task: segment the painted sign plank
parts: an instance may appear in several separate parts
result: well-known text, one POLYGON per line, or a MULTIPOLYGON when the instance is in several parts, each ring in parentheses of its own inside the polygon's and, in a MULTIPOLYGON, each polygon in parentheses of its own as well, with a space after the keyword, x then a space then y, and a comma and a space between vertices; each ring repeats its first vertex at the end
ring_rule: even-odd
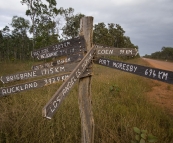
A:
POLYGON ((105 55, 106 57, 106 55, 111 56, 109 55, 118 56, 136 56, 138 53, 137 49, 133 48, 98 48, 96 49, 97 53, 96 51, 97 56, 105 55))
POLYGON ((85 56, 80 62, 77 66, 69 76, 69 77, 60 87, 52 97, 49 101, 44 107, 42 111, 43 116, 49 119, 51 119, 53 115, 54 115, 56 110, 57 110, 60 105, 71 89, 78 80, 82 74, 86 69, 88 65, 91 61, 92 60, 95 53, 95 48, 92 48, 85 56))
POLYGON ((47 78, 34 81, 20 84, 12 86, 1 88, 0 89, 0 97, 15 93, 29 90, 39 88, 52 84, 56 83, 60 81, 65 81, 69 76, 69 74, 62 74, 64 75, 60 75, 52 77, 47 78))
POLYGON ((139 65, 133 64, 117 61, 112 60, 103 58, 99 58, 94 62, 97 64, 112 68, 120 70, 134 74, 145 77, 152 79, 157 80, 171 84, 173 84, 173 72, 171 71, 164 70, 155 68, 148 67, 139 65))
POLYGON ((67 56, 63 58, 59 59, 56 60, 56 61, 44 63, 43 64, 35 65, 30 68, 33 70, 39 70, 44 68, 48 68, 64 64, 68 63, 77 62, 81 61, 83 57, 83 56, 82 52, 81 55, 79 52, 79 54, 67 56))
POLYGON ((49 59, 47 58, 58 57, 63 56, 72 55, 72 56, 82 52, 85 50, 80 47, 84 47, 84 44, 83 46, 79 45, 74 45, 73 47, 69 49, 70 48, 66 48, 64 49, 51 52, 49 52, 42 54, 38 55, 37 58, 38 60, 49 59))
POLYGON ((43 48, 32 51, 31 54, 32 57, 36 57, 42 54, 49 53, 56 51, 62 51, 60 50, 65 49, 69 48, 70 49, 76 45, 78 45, 81 49, 85 49, 85 46, 82 45, 85 45, 84 37, 82 36, 79 37, 70 39, 60 43, 56 44, 43 48))
POLYGON ((70 72, 75 68, 78 63, 70 63, 72 64, 68 64, 54 67, 41 69, 39 70, 32 70, 18 73, 4 76, 1 76, 1 80, 4 84, 5 83, 21 80, 32 78, 34 78, 40 76, 55 74, 70 72))

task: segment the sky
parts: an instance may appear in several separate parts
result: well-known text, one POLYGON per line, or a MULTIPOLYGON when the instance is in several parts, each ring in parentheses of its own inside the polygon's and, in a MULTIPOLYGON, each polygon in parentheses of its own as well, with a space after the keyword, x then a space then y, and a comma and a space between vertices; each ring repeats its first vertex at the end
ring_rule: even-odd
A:
MULTIPOLYGON (((143 56, 146 54, 150 54, 155 52, 160 51, 163 46, 168 47, 173 47, 173 0, 91 0, 57 0, 57 8, 64 7, 62 8, 67 8, 71 7, 75 10, 74 14, 82 13, 86 16, 90 16, 94 17, 94 24, 97 24, 103 22, 106 24, 110 23, 119 24, 125 31, 125 36, 129 36, 133 44, 138 46, 140 55, 143 56)), ((10 24, 13 16, 23 17, 29 20, 29 17, 25 17, 25 11, 27 10, 27 6, 20 3, 20 0, 0 0, 0 29, 4 28, 5 26, 10 24)))

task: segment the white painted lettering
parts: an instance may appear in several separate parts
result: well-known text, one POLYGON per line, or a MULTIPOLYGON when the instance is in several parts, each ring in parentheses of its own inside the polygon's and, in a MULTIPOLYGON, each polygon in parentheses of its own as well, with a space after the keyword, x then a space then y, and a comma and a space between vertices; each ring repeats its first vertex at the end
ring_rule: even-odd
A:
POLYGON ((8 94, 7 93, 5 89, 2 89, 2 95, 8 94))
POLYGON ((137 65, 136 68, 134 65, 134 71, 135 73, 137 69, 137 65))
POLYGON ((163 72, 162 79, 166 78, 164 79, 167 80, 168 74, 168 73, 163 72))
POLYGON ((14 89, 16 87, 12 87, 12 91, 13 93, 16 92, 14 89))

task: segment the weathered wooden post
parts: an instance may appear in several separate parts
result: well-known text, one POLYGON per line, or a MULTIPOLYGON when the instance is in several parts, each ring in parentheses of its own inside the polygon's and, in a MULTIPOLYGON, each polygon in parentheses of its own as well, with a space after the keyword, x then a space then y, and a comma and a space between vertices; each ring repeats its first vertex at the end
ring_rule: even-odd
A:
MULTIPOLYGON (((94 122, 93 115, 91 107, 91 80, 92 76, 90 75, 88 75, 88 76, 80 78, 79 81, 79 99, 79 104, 81 120, 81 129, 82 137, 81 142, 84 143, 93 143, 94 141, 94 122)), ((82 17, 80 21, 80 31, 79 35, 82 36, 84 36, 85 42, 86 40, 86 45, 87 51, 91 49, 92 48, 93 38, 93 17, 82 17)))

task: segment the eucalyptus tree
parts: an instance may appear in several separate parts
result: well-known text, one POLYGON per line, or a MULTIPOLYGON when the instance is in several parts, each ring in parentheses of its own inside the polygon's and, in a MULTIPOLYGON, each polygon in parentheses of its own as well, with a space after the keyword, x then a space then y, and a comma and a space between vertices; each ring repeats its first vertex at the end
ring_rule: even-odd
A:
POLYGON ((124 47, 127 48, 134 48, 138 49, 138 46, 134 45, 131 41, 129 36, 124 36, 124 47))
POLYGON ((103 23, 99 23, 94 25, 93 36, 93 42, 96 44, 106 45, 109 46, 113 46, 110 41, 111 41, 111 35, 109 33, 108 29, 104 23, 102 22, 103 23))
POLYGON ((77 36, 78 36, 79 32, 80 24, 80 19, 86 15, 80 13, 75 15, 74 14, 74 9, 70 7, 71 8, 66 9, 62 9, 63 15, 66 22, 62 29, 62 36, 66 39, 73 38, 77 36))
POLYGON ((171 47, 162 47, 161 52, 161 58, 164 59, 169 60, 173 60, 173 48, 171 47))
POLYGON ((12 34, 13 38, 12 38, 14 42, 13 43, 13 47, 12 45, 13 49, 14 59, 18 58, 17 57, 17 54, 19 54, 19 56, 20 60, 25 59, 29 49, 27 48, 27 44, 29 41, 29 39, 27 35, 28 31, 30 27, 30 23, 29 20, 27 20, 21 17, 15 16, 13 16, 11 24, 12 28, 13 26, 12 34))
POLYGON ((109 23, 108 24, 108 29, 109 33, 111 36, 111 42, 114 47, 119 47, 120 48, 124 46, 124 35, 125 31, 123 29, 119 24, 109 23))
MULTIPOLYGON (((44 1, 47 3, 43 3, 43 1, 41 0, 21 0, 22 5, 23 4, 26 4, 28 7, 26 11, 26 15, 29 16, 30 16, 32 22, 32 26, 30 30, 30 31, 33 35, 33 41, 35 40, 41 41, 41 43, 49 43, 48 41, 50 36, 56 37, 56 40, 58 36, 55 32, 56 22, 54 21, 55 17, 59 14, 61 14, 61 9, 58 10, 56 7, 56 0, 48 0, 44 1)), ((33 47, 35 44, 35 42, 33 42, 33 47)))
POLYGON ((136 46, 131 42, 130 37, 124 35, 125 33, 124 29, 118 24, 110 23, 109 22, 107 26, 106 24, 102 22, 103 23, 99 23, 94 25, 94 29, 93 33, 94 37, 93 37, 95 45, 96 44, 100 44, 114 47, 121 48, 127 47, 128 48, 137 48, 138 50, 138 46, 136 46))
POLYGON ((6 26, 1 30, 0 34, 1 32, 1 37, 0 48, 1 54, 0 52, 1 56, 0 54, 1 57, 1 60, 6 60, 4 59, 10 60, 10 42, 9 42, 11 37, 10 30, 11 29, 7 26, 6 26))

